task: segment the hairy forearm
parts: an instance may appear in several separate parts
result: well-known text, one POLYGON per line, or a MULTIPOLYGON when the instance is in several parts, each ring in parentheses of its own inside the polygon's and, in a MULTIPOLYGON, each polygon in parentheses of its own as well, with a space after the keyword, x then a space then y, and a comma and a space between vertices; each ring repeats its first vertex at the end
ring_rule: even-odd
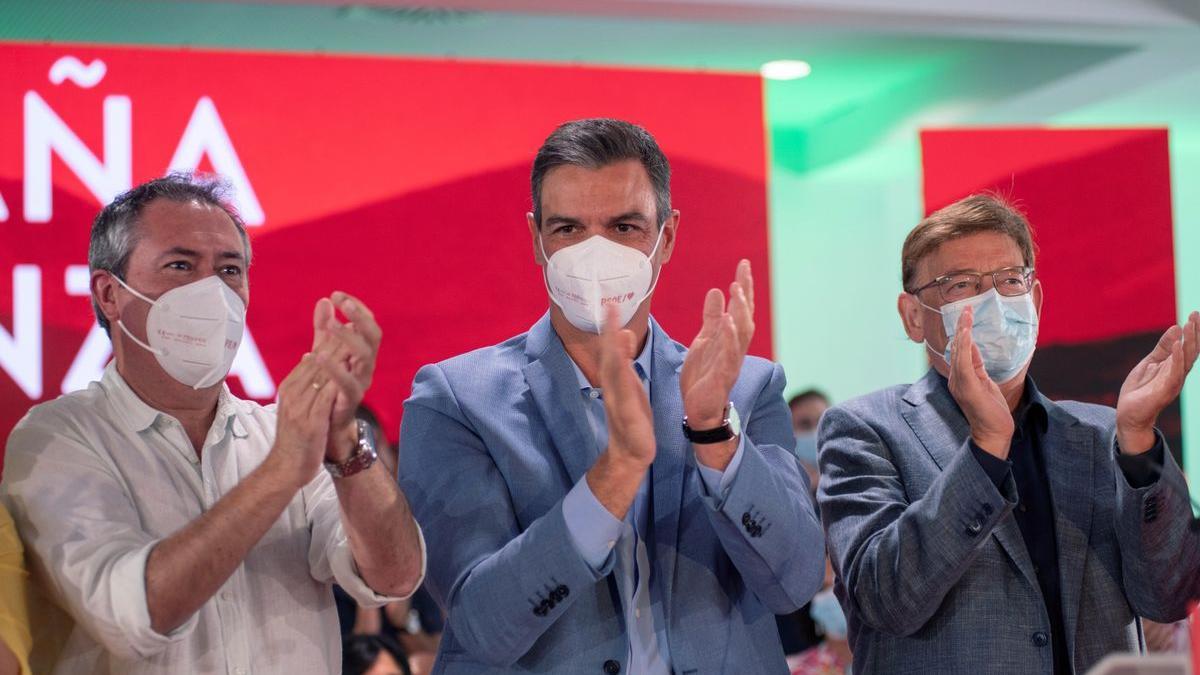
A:
POLYGON ((646 474, 646 468, 632 462, 619 459, 607 449, 597 460, 586 474, 588 487, 596 498, 615 518, 623 520, 634 501, 642 481, 646 474))
POLYGON ((210 510, 155 546, 147 560, 145 576, 147 600, 151 624, 155 631, 165 634, 181 625, 220 588, 284 510, 297 491, 298 487, 276 468, 275 463, 269 458, 217 502, 210 510))
POLYGON ((368 469, 352 476, 333 480, 340 506, 343 526, 350 543, 354 560, 363 579, 376 592, 384 595, 407 596, 414 591, 419 582, 422 564, 417 526, 405 497, 382 463, 377 462, 368 469))

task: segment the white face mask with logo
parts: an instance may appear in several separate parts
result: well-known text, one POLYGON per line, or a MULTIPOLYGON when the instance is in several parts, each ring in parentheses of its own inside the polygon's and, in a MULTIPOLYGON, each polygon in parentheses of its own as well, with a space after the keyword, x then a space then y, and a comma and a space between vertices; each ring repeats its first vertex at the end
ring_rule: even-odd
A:
POLYGON ((544 272, 544 278, 550 298, 560 307, 569 322, 582 331, 600 333, 606 309, 610 304, 618 308, 620 326, 626 326, 640 305, 653 292, 658 280, 654 273, 652 260, 662 240, 664 227, 660 228, 658 237, 649 255, 599 235, 594 235, 583 241, 560 249, 552 256, 547 257, 541 235, 538 240, 543 256, 547 261, 544 272))
POLYGON ((147 344, 133 335, 118 318, 117 325, 135 343, 154 354, 161 367, 174 379, 194 389, 206 388, 221 382, 230 370, 242 338, 246 311, 244 302, 219 276, 213 276, 169 290, 154 301, 132 288, 115 275, 117 282, 135 296, 151 305, 146 322, 147 344))

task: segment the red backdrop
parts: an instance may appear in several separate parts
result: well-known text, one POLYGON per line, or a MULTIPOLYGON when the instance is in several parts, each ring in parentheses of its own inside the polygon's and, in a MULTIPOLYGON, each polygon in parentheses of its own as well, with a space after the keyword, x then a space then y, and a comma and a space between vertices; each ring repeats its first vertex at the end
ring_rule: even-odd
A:
POLYGON ((30 405, 87 382, 107 357, 107 340, 94 333, 84 269, 90 222, 103 202, 130 186, 176 168, 214 169, 232 179, 255 246, 248 325, 251 336, 230 381, 236 391, 267 400, 311 341, 311 311, 314 300, 338 288, 360 296, 376 311, 385 332, 376 382, 368 397, 393 437, 413 375, 418 366, 507 338, 530 327, 548 304, 524 220, 529 204, 528 169, 538 145, 557 124, 585 116, 614 116, 642 124, 654 134, 673 163, 673 200, 683 213, 678 249, 656 293, 655 314, 673 336, 686 343, 699 327, 702 298, 707 287, 728 285, 738 258, 749 257, 756 268, 759 327, 751 352, 771 354, 765 159, 760 79, 754 76, 446 61, 0 43, 0 220, 0 438, 30 405))

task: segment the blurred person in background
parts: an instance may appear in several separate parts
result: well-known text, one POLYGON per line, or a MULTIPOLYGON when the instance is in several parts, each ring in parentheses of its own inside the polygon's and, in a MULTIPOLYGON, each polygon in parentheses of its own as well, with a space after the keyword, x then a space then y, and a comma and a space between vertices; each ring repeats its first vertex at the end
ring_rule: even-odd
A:
POLYGON ((817 429, 821 416, 830 405, 829 398, 819 389, 808 389, 792 397, 788 402, 796 443, 795 454, 810 477, 810 485, 815 494, 818 483, 819 474, 817 466, 817 429))
POLYGON ((849 643, 846 618, 833 589, 835 577, 831 562, 827 558, 825 584, 805 609, 815 624, 821 641, 799 654, 788 657, 791 675, 851 675, 852 657, 849 643))
POLYGON ((388 635, 353 635, 346 638, 343 644, 342 665, 341 675, 418 675, 418 672, 410 668, 404 648, 388 635))

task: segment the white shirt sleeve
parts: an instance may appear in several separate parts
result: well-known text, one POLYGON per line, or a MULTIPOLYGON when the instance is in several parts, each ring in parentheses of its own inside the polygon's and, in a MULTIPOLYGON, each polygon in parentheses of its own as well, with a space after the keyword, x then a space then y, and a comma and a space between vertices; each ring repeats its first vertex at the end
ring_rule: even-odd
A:
MULTIPOLYGON (((309 552, 309 567, 314 578, 325 583, 336 582, 363 607, 368 608, 383 606, 388 603, 404 599, 409 596, 387 596, 376 593, 362 577, 353 558, 352 550, 342 525, 340 505, 331 478, 326 470, 320 469, 316 477, 303 489, 306 518, 310 526, 311 538, 309 552)), ((426 548, 423 533, 417 523, 421 560, 420 578, 413 591, 423 583, 426 572, 426 548)))
POLYGON ((9 436, 5 460, 3 496, 15 519, 32 562, 52 584, 52 591, 75 620, 112 653, 123 658, 150 658, 189 635, 198 621, 195 614, 168 635, 160 634, 151 627, 145 584, 146 562, 158 540, 141 529, 139 514, 123 482, 102 455, 71 434, 70 425, 26 418, 9 436))

